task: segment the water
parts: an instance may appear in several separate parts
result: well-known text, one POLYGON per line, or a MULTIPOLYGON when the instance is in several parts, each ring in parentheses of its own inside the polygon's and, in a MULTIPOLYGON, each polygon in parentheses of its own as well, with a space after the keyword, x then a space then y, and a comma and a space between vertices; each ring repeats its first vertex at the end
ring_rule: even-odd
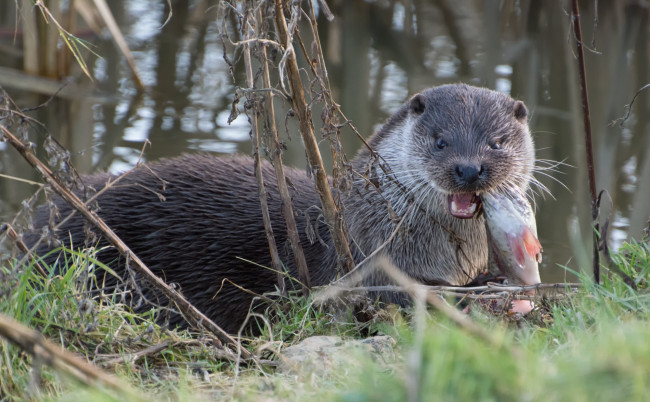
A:
MULTIPOLYGON (((564 162, 556 172, 541 172, 536 176, 549 188, 553 196, 537 197, 536 207, 539 235, 545 253, 541 273, 543 281, 563 280, 567 275, 561 266, 589 268, 590 244, 590 214, 578 76, 567 1, 492 1, 464 0, 430 2, 414 0, 376 2, 348 0, 330 2, 335 21, 319 20, 320 35, 335 98, 360 132, 370 135, 407 97, 427 87, 452 82, 464 82, 496 89, 524 101, 530 112, 530 123, 540 159, 564 162)), ((235 71, 236 85, 223 58, 217 1, 175 1, 172 19, 167 23, 166 1, 113 0, 109 3, 130 47, 147 90, 141 94, 135 91, 129 68, 108 37, 99 37, 83 27, 77 34, 94 45, 99 57, 86 56, 95 80, 92 84, 77 71, 73 74, 81 89, 64 99, 55 99, 47 107, 30 113, 73 154, 72 161, 82 174, 101 170, 122 171, 133 166, 143 154, 144 160, 154 160, 187 152, 250 153, 249 125, 243 115, 228 126, 227 121, 236 86, 244 80, 240 62, 235 71)), ((628 237, 639 239, 650 214, 650 101, 650 89, 638 94, 628 119, 621 124, 609 124, 624 115, 637 90, 650 82, 648 8, 636 1, 599 2, 598 22, 593 24, 593 2, 582 2, 583 34, 587 45, 597 50, 586 54, 598 189, 608 190, 604 212, 610 216, 610 244, 616 248, 628 237)), ((21 31, 14 35, 15 17, 14 2, 0 4, 0 66, 20 68, 21 31)), ((35 185, 0 177, 0 214, 3 221, 10 220, 26 198, 35 192, 35 185)), ((39 178, 15 151, 0 143, 0 173, 39 182, 39 178)), ((48 97, 15 89, 16 82, 0 78, 0 82, 22 108, 40 105, 48 97)), ((301 167, 306 165, 297 132, 292 132, 286 163, 301 167)), ((360 144, 350 130, 343 130, 344 148, 351 158, 360 144)), ((33 142, 41 145, 47 130, 35 127, 30 134, 33 142)))

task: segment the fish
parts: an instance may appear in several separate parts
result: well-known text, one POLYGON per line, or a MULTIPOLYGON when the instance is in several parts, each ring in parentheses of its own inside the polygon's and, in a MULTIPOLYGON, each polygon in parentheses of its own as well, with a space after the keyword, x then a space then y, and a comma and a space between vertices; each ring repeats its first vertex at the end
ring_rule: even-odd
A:
MULTIPOLYGON (((542 247, 537 235, 536 219, 533 210, 524 193, 518 189, 512 188, 505 191, 486 193, 481 195, 481 202, 485 219, 488 238, 489 263, 496 265, 499 269, 511 282, 522 285, 533 285, 541 283, 538 264, 542 262, 542 247)), ((532 302, 525 300, 514 300, 512 310, 524 313, 531 311, 533 307, 532 302)))

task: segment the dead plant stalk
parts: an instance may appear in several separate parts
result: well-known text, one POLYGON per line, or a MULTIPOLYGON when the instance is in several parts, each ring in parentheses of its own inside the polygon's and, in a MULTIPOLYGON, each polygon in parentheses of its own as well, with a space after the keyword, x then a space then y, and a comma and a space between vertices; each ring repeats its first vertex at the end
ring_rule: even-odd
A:
MULTIPOLYGON (((262 213, 263 221, 273 269, 277 272, 277 281, 280 290, 284 293, 284 281, 282 275, 282 267, 272 227, 266 193, 262 168, 262 163, 260 147, 261 147, 261 142, 258 130, 258 107, 256 99, 258 95, 254 91, 248 92, 248 99, 251 104, 251 111, 249 115, 249 120, 251 124, 251 136, 255 166, 255 172, 258 188, 258 197, 262 213)), ((254 88, 254 83, 250 48, 251 44, 247 42, 244 46, 244 61, 246 72, 246 80, 249 88, 254 88)), ((246 34, 250 31, 246 22, 243 22, 242 31, 246 34)))
POLYGON ((582 101, 582 106, 584 123, 588 179, 591 198, 593 233, 593 265, 594 281, 600 284, 599 238, 599 226, 598 217, 599 213, 598 200, 595 181, 594 164, 591 127, 586 74, 584 55, 584 45, 583 43, 578 0, 572 0, 572 11, 571 15, 576 44, 578 64, 582 101))
MULTIPOLYGON (((282 202, 283 213, 287 226, 287 230, 299 275, 299 279, 304 286, 303 291, 306 293, 311 287, 311 282, 307 264, 301 244, 299 234, 295 220, 291 197, 287 184, 282 159, 282 151, 275 122, 275 116, 273 102, 273 92, 269 92, 265 98, 266 100, 267 122, 271 138, 270 137, 271 158, 275 171, 278 188, 282 202)), ((266 44, 261 44, 263 70, 262 79, 264 88, 271 88, 271 84, 267 53, 266 44)), ((258 18, 262 20, 261 10, 258 18)), ((278 273, 280 279, 283 276, 278 273)), ((258 32, 259 37, 262 32, 258 32)))
MULTIPOLYGON (((298 118, 300 131, 305 147, 311 171, 315 174, 316 189, 320 197, 324 217, 329 227, 340 265, 345 273, 353 269, 354 264, 347 236, 344 230, 343 221, 331 191, 327 175, 314 133, 311 116, 311 112, 306 101, 295 52, 292 44, 293 36, 288 30, 284 15, 283 0, 275 0, 275 16, 277 33, 284 48, 286 68, 291 88, 293 108, 298 118)), ((299 3, 294 6, 299 8, 299 3)))

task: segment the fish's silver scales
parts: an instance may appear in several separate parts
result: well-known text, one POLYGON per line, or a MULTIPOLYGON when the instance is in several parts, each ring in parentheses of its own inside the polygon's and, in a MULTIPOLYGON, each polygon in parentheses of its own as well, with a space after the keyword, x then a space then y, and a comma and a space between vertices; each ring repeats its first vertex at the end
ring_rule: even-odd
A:
POLYGON ((534 237, 534 241, 538 243, 535 217, 524 193, 514 187, 505 191, 501 191, 493 194, 487 193, 482 195, 483 208, 485 216, 490 256, 490 260, 497 265, 505 275, 516 282, 521 282, 526 285, 536 284, 540 282, 538 263, 541 254, 534 256, 529 255, 526 243, 529 239, 526 230, 530 231, 534 237), (523 265, 516 259, 515 250, 512 249, 512 239, 520 242, 519 247, 523 247, 524 260, 523 265))

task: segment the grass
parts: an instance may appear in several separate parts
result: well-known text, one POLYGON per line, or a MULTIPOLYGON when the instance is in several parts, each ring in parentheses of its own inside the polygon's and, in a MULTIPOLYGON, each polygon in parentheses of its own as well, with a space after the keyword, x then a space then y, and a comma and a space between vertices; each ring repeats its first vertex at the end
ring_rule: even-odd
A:
MULTIPOLYGON (((350 353, 350 362, 322 375, 309 372, 279 373, 269 366, 237 366, 217 359, 214 350, 200 334, 162 328, 154 322, 155 312, 136 315, 114 294, 90 297, 86 281, 76 279, 91 274, 99 266, 89 253, 68 253, 68 270, 62 275, 39 276, 30 264, 22 266, 11 265, 1 268, 0 311, 41 332, 48 338, 81 355, 135 387, 150 399, 193 400, 199 399, 278 400, 319 399, 349 401, 451 400, 494 401, 500 400, 552 401, 647 400, 650 393, 650 294, 647 287, 650 274, 650 246, 646 243, 627 243, 614 258, 617 268, 604 276, 603 284, 597 287, 586 277, 582 278, 583 288, 568 298, 540 301, 540 310, 523 320, 506 320, 479 309, 472 309, 472 318, 497 336, 498 344, 491 344, 464 331, 432 309, 423 322, 413 323, 415 314, 395 308, 380 311, 362 324, 344 309, 320 306, 299 297, 287 297, 269 306, 273 317, 258 337, 245 339, 245 347, 267 359, 275 359, 283 349, 313 335, 333 334, 352 339, 382 333, 398 339, 398 361, 389 365, 380 364, 366 355, 350 353), (169 343, 159 351, 130 360, 131 354, 165 342, 169 343), (618 271, 625 273, 632 281, 625 281, 618 271)), ((86 387, 63 376, 0 338, 0 399, 116 400, 120 398, 106 390, 86 387)))

